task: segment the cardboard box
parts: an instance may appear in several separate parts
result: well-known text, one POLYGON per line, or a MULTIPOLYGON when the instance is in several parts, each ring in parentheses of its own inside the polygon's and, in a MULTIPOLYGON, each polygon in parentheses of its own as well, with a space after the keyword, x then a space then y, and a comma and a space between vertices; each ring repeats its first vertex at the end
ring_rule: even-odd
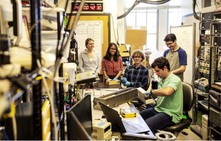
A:
POLYGON ((135 29, 131 28, 133 27, 128 27, 126 31, 126 44, 137 45, 146 45, 147 33, 146 27, 140 27, 138 30, 137 28, 135 29))

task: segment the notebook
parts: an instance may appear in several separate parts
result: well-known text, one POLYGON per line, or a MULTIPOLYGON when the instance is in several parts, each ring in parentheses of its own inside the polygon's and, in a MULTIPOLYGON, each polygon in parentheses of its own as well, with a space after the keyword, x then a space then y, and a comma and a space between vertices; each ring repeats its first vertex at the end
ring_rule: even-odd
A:
POLYGON ((111 122, 112 126, 112 129, 118 131, 122 133, 144 133, 149 132, 149 129, 147 129, 144 127, 132 121, 128 120, 122 120, 117 111, 113 109, 108 106, 104 105, 103 103, 99 102, 99 103, 104 114, 106 119, 107 119, 108 122, 111 122))

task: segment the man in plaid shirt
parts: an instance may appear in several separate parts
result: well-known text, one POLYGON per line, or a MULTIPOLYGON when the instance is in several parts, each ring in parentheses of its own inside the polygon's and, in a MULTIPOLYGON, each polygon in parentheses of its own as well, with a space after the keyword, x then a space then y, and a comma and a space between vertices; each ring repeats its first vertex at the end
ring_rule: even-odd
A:
POLYGON ((139 49, 136 49, 132 54, 132 58, 135 63, 134 64, 127 67, 124 73, 124 77, 122 79, 123 85, 129 87, 134 87, 136 88, 141 87, 145 90, 147 90, 147 86, 148 80, 149 72, 148 68, 147 68, 141 64, 142 60, 143 62, 145 58, 143 51, 139 49))

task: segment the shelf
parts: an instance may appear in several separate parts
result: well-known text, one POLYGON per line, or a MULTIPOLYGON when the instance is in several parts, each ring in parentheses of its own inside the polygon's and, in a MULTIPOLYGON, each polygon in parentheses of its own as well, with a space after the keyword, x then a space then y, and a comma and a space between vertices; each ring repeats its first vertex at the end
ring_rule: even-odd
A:
POLYGON ((204 97, 208 98, 208 93, 205 92, 200 90, 200 89, 195 88, 195 90, 194 90, 196 94, 197 94, 204 97))
POLYGON ((221 91, 221 90, 220 86, 216 85, 212 84, 214 85, 211 85, 211 87, 219 91, 221 91))
POLYGON ((215 128, 217 127, 209 127, 216 132, 220 135, 221 135, 221 132, 219 130, 221 129, 217 129, 220 127, 215 128))
MULTIPOLYGON (((41 33, 44 34, 56 34, 57 36, 57 29, 56 31, 54 30, 41 30, 41 33)), ((64 34, 66 32, 62 31, 61 30, 61 34, 64 34)))
POLYGON ((212 34, 200 34, 200 36, 210 36, 212 34))
MULTIPOLYGON (((201 106, 208 111, 208 105, 203 104, 203 100, 201 100, 197 102, 200 103, 201 106)), ((207 100, 207 102, 208 102, 208 101, 207 100)))

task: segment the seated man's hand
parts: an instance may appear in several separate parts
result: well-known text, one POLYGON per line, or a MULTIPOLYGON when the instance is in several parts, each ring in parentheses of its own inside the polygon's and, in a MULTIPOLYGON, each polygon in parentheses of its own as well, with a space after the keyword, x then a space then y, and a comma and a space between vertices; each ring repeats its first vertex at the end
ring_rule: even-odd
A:
POLYGON ((153 96, 152 95, 151 91, 147 91, 145 94, 149 97, 153 96))
POLYGON ((124 86, 130 86, 130 82, 129 81, 125 81, 127 82, 123 83, 124 86))
POLYGON ((127 79, 128 78, 124 77, 120 80, 124 83, 128 82, 127 81, 127 79))
POLYGON ((148 104, 151 106, 154 106, 156 104, 153 102, 148 104))
POLYGON ((111 80, 114 81, 118 80, 119 79, 115 77, 115 78, 111 80))
POLYGON ((147 105, 143 108, 147 109, 153 107, 154 107, 155 103, 154 102, 146 104, 147 105))

